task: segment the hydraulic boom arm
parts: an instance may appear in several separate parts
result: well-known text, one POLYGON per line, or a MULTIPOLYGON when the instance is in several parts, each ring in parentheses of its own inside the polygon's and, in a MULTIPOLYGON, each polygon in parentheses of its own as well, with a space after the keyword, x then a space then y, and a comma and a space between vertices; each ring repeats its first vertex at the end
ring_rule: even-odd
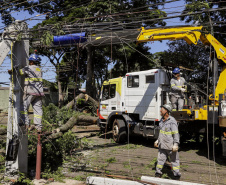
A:
POLYGON ((198 26, 200 27, 186 27, 166 28, 162 28, 146 29, 142 27, 142 29, 138 37, 137 38, 138 43, 151 41, 170 40, 178 40, 183 39, 189 44, 197 44, 199 40, 205 45, 209 45, 208 46, 212 45, 216 52, 217 56, 218 59, 223 61, 223 68, 220 75, 215 91, 215 100, 219 100, 219 94, 224 94, 226 87, 225 78, 226 80, 226 48, 215 38, 210 34, 203 31, 202 26, 198 26))

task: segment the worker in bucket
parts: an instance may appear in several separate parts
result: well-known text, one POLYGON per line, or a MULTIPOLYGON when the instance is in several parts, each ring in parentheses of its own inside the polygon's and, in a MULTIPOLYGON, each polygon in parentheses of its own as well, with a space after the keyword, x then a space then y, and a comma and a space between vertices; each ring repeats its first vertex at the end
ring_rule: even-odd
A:
POLYGON ((179 68, 175 68, 172 73, 173 73, 174 77, 172 78, 170 82, 171 86, 171 102, 173 109, 173 111, 180 110, 182 110, 184 105, 184 100, 185 94, 184 94, 186 90, 185 85, 185 80, 184 78, 180 76, 180 70, 179 68))
POLYGON ((173 173, 175 177, 176 178, 180 178, 181 174, 179 171, 180 168, 179 155, 178 151, 179 139, 178 125, 175 119, 171 116, 170 115, 171 110, 172 112, 172 108, 170 104, 166 104, 162 106, 161 105, 160 113, 162 117, 159 123, 159 128, 160 130, 158 139, 154 142, 154 146, 159 148, 158 155, 155 177, 161 177, 162 175, 162 170, 165 163, 169 156, 170 161, 172 165, 173 173))
MULTIPOLYGON (((42 106, 42 96, 44 96, 43 90, 42 73, 41 69, 40 68, 40 61, 41 61, 40 57, 36 54, 31 54, 29 58, 29 65, 21 69, 19 69, 19 74, 25 76, 23 103, 24 105, 21 111, 21 118, 22 124, 26 124, 26 129, 30 130, 34 128, 29 126, 29 120, 28 111, 30 104, 32 105, 34 114, 34 124, 37 131, 37 132, 41 132, 42 126, 42 113, 43 115, 42 106)), ((12 72, 12 70, 9 70, 10 75, 12 72)))

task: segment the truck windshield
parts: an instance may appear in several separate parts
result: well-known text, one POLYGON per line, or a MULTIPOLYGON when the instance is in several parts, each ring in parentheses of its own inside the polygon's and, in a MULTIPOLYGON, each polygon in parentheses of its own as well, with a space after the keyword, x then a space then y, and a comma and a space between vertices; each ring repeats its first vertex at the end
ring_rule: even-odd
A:
POLYGON ((103 87, 102 96, 102 100, 105 100, 110 99, 115 97, 116 91, 116 84, 112 84, 108 85, 104 85, 103 87))

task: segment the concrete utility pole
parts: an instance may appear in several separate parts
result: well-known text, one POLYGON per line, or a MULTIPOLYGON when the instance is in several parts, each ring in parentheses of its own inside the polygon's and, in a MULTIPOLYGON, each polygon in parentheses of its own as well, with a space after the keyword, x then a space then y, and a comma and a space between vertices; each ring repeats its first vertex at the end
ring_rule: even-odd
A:
POLYGON ((19 140, 19 147, 17 156, 14 161, 14 159, 10 159, 6 160, 6 174, 10 175, 14 174, 19 171, 20 172, 27 173, 28 155, 28 140, 27 136, 25 132, 25 126, 19 126, 20 120, 20 114, 21 106, 23 106, 23 97, 24 77, 18 75, 18 71, 15 70, 15 67, 22 68, 28 64, 29 47, 28 32, 27 34, 28 27, 26 23, 20 21, 16 21, 4 30, 0 44, 0 65, 2 64, 5 58, 8 54, 10 50, 11 52, 12 66, 14 70, 12 75, 10 79, 11 81, 10 85, 9 102, 8 115, 7 134, 7 138, 6 155, 8 151, 9 142, 15 135, 19 140))

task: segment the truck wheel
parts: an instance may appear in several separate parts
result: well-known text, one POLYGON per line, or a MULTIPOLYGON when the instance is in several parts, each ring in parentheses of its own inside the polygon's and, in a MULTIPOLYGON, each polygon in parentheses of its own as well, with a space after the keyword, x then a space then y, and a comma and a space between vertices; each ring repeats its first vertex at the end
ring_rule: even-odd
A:
POLYGON ((117 143, 122 143, 126 141, 127 135, 125 123, 123 119, 115 119, 113 123, 112 132, 113 140, 117 143))

